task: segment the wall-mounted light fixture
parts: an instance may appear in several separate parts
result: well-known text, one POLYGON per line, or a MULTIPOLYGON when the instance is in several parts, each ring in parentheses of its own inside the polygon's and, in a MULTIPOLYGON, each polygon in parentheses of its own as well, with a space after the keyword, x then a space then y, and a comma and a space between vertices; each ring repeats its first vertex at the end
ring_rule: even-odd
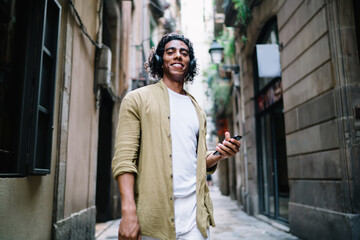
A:
POLYGON ((215 40, 214 39, 210 47, 209 52, 211 56, 212 62, 215 64, 219 64, 221 63, 223 58, 223 54, 224 48, 215 40))
POLYGON ((218 70, 220 74, 220 77, 225 78, 230 78, 229 75, 229 73, 234 72, 234 74, 238 74, 240 70, 240 67, 237 65, 223 65, 219 66, 220 63, 222 62, 223 58, 224 47, 215 40, 214 39, 210 47, 209 51, 213 63, 218 65, 218 70))

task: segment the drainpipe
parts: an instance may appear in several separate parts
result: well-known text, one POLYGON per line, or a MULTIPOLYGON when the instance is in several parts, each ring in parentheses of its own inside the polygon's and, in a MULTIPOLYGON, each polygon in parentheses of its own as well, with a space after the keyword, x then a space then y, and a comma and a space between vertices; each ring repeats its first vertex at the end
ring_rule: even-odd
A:
MULTIPOLYGON (((243 139, 242 143, 244 151, 244 161, 245 181, 245 189, 244 198, 245 196, 246 209, 245 209, 247 214, 250 214, 249 201, 250 201, 249 196, 249 192, 248 173, 248 167, 247 148, 246 139, 247 139, 245 135, 246 131, 245 124, 245 101, 244 96, 243 89, 242 87, 241 96, 241 117, 242 127, 243 139)), ((241 77, 240 80, 241 82, 241 77)))
MULTIPOLYGON (((249 201, 250 201, 249 196, 249 191, 248 174, 248 164, 247 151, 246 138, 245 135, 243 139, 244 157, 244 162, 245 180, 245 196, 244 194, 246 205, 246 210, 247 214, 250 214, 249 201)), ((243 127, 243 134, 245 131, 245 122, 244 118, 242 123, 243 127)), ((242 110, 242 116, 244 116, 244 110, 242 110)))

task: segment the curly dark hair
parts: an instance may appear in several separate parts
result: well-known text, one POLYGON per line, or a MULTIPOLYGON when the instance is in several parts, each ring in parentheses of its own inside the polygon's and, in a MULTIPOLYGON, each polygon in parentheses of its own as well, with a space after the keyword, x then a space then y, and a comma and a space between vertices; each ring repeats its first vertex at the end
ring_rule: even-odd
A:
POLYGON ((164 35, 159 42, 156 48, 152 48, 149 54, 148 60, 145 64, 145 68, 148 73, 153 77, 160 80, 163 76, 162 60, 165 49, 165 45, 169 42, 173 40, 179 40, 185 43, 189 49, 189 54, 190 60, 188 72, 185 78, 185 82, 192 82, 194 78, 198 73, 198 69, 194 53, 192 42, 187 38, 180 34, 176 33, 170 33, 164 35))

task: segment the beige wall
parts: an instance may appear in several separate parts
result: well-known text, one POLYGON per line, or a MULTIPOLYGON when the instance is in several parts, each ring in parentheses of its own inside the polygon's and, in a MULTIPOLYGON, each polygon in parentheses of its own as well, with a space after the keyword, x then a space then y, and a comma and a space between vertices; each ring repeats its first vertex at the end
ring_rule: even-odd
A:
POLYGON ((132 15, 131 33, 129 41, 129 72, 128 76, 130 80, 130 84, 131 83, 131 79, 134 78, 138 77, 138 73, 141 65, 141 47, 138 51, 136 46, 141 44, 141 36, 142 30, 141 32, 142 20, 141 22, 142 16, 141 18, 142 14, 141 8, 142 5, 140 0, 133 1, 134 3, 134 7, 132 15))
POLYGON ((129 82, 130 75, 129 73, 130 47, 131 49, 130 42, 131 32, 132 28, 131 23, 132 25, 132 2, 130 1, 124 1, 122 4, 122 29, 121 34, 122 38, 121 53, 121 68, 120 85, 119 94, 121 94, 124 90, 128 88, 130 83, 129 82))
MULTIPOLYGON (((94 91, 94 68, 95 48, 80 30, 77 20, 67 0, 58 0, 62 6, 61 28, 59 37, 58 64, 56 86, 53 145, 51 169, 51 174, 44 176, 34 176, 23 178, 0 178, 0 210, 2 214, 0 222, 0 239, 49 239, 53 237, 60 239, 69 239, 78 236, 92 236, 95 217, 96 166, 97 158, 98 124, 98 111, 96 107, 94 91), (55 227, 54 237, 52 235, 53 222, 55 227)), ((137 50, 135 45, 140 45, 144 39, 149 37, 149 29, 148 20, 150 12, 141 0, 134 1, 135 11, 132 10, 132 3, 128 1, 123 2, 122 12, 118 12, 123 22, 112 23, 113 31, 117 33, 112 40, 115 44, 113 66, 115 91, 119 96, 127 86, 131 77, 137 77, 143 67, 142 56, 142 49, 137 50)), ((100 1, 74 0, 75 6, 90 36, 95 40, 99 25, 97 13, 100 1)), ((113 126, 116 122, 119 104, 115 103, 113 126)))
POLYGON ((53 204, 54 188, 57 153, 56 149, 58 144, 58 133, 59 125, 57 119, 59 118, 61 83, 60 79, 62 75, 61 70, 63 63, 61 60, 63 56, 63 41, 67 38, 62 33, 64 26, 64 17, 65 13, 64 8, 63 1, 59 1, 62 7, 61 27, 58 45, 58 69, 56 79, 56 87, 54 109, 54 126, 52 148, 51 173, 44 176, 30 176, 22 178, 0 178, 0 239, 51 239, 52 230, 53 204))
MULTIPOLYGON (((66 175, 64 217, 69 217, 73 213, 77 212, 95 205, 95 194, 96 172, 98 129, 98 112, 95 106, 94 85, 94 68, 95 48, 85 36, 81 32, 79 27, 75 25, 73 35, 73 49, 71 79, 71 90, 69 116, 69 125, 67 150, 67 162, 66 175)), ((77 1, 75 5, 90 36, 95 40, 98 23, 97 12, 99 1, 77 1)))
POLYGON ((147 60, 147 54, 149 50, 149 37, 150 32, 149 27, 150 29, 149 13, 148 4, 144 4, 142 0, 134 0, 134 8, 132 14, 131 34, 129 44, 129 76, 128 74, 129 79, 135 78, 139 77, 139 73, 141 73, 143 69, 143 51, 145 51, 145 60, 147 60), (144 46, 144 49, 141 47, 144 46))
POLYGON ((52 174, 44 176, 33 176, 22 178, 12 179, 0 178, 0 210, 1 214, 0 221, 0 239, 51 239, 52 213, 53 193, 54 171, 54 167, 52 167, 52 174))

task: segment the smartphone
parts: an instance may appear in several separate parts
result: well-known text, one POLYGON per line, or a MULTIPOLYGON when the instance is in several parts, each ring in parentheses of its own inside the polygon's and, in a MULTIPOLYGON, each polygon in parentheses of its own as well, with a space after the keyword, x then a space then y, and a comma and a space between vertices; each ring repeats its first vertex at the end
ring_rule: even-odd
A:
MULTIPOLYGON (((236 135, 231 138, 234 139, 238 141, 239 140, 243 137, 239 135, 236 135)), ((216 151, 212 154, 215 155, 219 155, 221 154, 217 151, 216 151)))

